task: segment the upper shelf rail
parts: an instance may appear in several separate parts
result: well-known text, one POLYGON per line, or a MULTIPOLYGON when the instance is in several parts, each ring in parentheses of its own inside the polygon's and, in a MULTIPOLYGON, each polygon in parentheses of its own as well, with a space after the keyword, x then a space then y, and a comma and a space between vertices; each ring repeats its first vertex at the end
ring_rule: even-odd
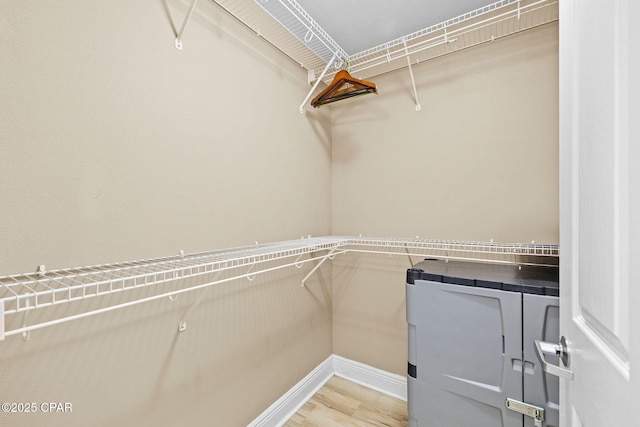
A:
POLYGON ((391 255, 428 256, 448 259, 523 264, 530 263, 543 264, 538 260, 527 260, 526 256, 543 257, 559 257, 558 245, 482 242, 395 238, 376 238, 341 236, 326 236, 248 246, 230 249, 151 259, 30 273, 0 277, 0 341, 9 336, 87 316, 199 289, 244 277, 251 279, 258 274, 292 266, 301 267, 303 263, 318 261, 316 265, 302 280, 303 284, 322 262, 347 252, 379 253, 391 255), (23 325, 7 330, 6 318, 41 308, 144 287, 150 287, 173 281, 181 281, 179 287, 168 291, 159 288, 156 294, 70 316, 47 321, 27 326, 23 325), (214 277, 212 273, 242 268, 224 279, 214 277), (203 281, 193 283, 184 279, 200 277, 203 281), (260 265, 261 270, 254 270, 255 265, 260 265))
MULTIPOLYGON (((399 60, 410 56, 413 63, 416 64, 457 51, 491 41, 558 20, 558 0, 502 0, 446 21, 351 55, 347 59, 351 67, 352 74, 361 78, 368 78, 406 67, 407 63, 399 60)), ((324 82, 330 82, 336 72, 324 76, 324 82)), ((318 75, 317 69, 313 74, 318 75)))
POLYGON ((343 63, 349 56, 332 37, 294 0, 254 0, 259 5, 294 36, 310 50, 327 64, 331 62, 332 58, 336 57, 340 59, 339 63, 343 63))
POLYGON ((389 49, 410 42, 415 39, 419 39, 434 33, 481 16, 491 13, 510 5, 520 3, 521 0, 503 0, 493 3, 442 22, 420 30, 376 46, 370 48, 350 56, 349 59, 354 62, 361 58, 373 55, 381 52, 385 52, 389 49))

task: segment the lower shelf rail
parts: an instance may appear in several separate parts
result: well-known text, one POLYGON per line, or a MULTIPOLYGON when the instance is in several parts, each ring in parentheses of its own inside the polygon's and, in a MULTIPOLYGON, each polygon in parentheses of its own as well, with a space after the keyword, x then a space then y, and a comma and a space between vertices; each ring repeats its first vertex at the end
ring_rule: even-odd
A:
POLYGON ((344 236, 314 237, 221 250, 161 258, 47 271, 41 268, 38 272, 0 277, 0 341, 11 335, 21 334, 26 338, 29 332, 33 330, 166 297, 174 299, 176 295, 243 278, 253 279, 256 275, 293 266, 300 268, 304 263, 316 261, 316 265, 301 280, 301 285, 327 260, 348 252, 426 257, 499 263, 534 264, 547 263, 557 265, 559 250, 557 245, 515 244, 396 238, 371 238, 344 236), (72 315, 27 325, 25 321, 29 312, 46 307, 107 295, 140 288, 151 288, 159 291, 149 296, 137 296, 129 301, 118 303, 72 315), (166 283, 174 283, 178 285, 170 290, 157 286, 166 283), (229 276, 222 279, 212 273, 229 271, 229 276), (22 313, 22 322, 15 322, 16 316, 22 313), (200 278, 199 282, 185 279, 200 278), (10 326, 8 320, 13 319, 10 326))

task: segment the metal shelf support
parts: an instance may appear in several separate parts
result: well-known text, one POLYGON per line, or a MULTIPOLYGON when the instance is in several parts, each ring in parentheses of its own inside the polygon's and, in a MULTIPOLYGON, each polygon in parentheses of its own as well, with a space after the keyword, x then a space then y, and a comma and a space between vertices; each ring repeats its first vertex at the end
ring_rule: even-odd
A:
MULTIPOLYGON (((301 281, 301 287, 304 287, 306 282, 324 262, 328 259, 333 259, 335 256, 334 252, 336 251, 337 247, 337 246, 332 249, 331 249, 327 255, 323 256, 321 260, 313 268, 301 281)), ((344 253, 344 251, 343 251, 339 253, 344 253)))
POLYGON ((406 42, 405 41, 404 45, 406 53, 407 64, 409 71, 413 88, 415 100, 415 104, 416 111, 420 111, 421 107, 419 100, 417 91, 413 72, 410 58, 406 42))
POLYGON ((320 83, 324 77, 331 65, 335 62, 337 58, 337 53, 332 58, 326 65, 312 87, 308 94, 303 101, 300 106, 299 111, 303 115, 305 106, 320 83))
POLYGON ((193 13, 198 0, 193 0, 183 22, 183 23, 175 41, 175 47, 180 50, 182 50, 182 37, 184 33, 186 27, 193 13))

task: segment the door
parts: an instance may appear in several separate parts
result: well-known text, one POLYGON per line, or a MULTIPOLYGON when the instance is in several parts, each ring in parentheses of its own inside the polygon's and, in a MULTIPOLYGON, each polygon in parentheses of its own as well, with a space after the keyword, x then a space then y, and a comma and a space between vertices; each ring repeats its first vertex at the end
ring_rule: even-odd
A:
POLYGON ((560 332, 566 337, 569 354, 569 368, 574 374, 573 380, 561 379, 561 427, 588 426, 640 426, 640 416, 636 413, 640 400, 640 308, 640 254, 636 243, 640 243, 640 139, 639 125, 640 35, 637 19, 640 15, 640 3, 636 0, 560 0, 560 289, 560 332))

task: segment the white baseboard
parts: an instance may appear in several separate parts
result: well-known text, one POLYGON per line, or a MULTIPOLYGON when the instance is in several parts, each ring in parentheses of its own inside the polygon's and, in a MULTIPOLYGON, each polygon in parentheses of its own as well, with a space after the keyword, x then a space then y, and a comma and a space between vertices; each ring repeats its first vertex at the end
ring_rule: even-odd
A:
POLYGON ((333 360, 333 355, 331 355, 269 407, 248 425, 248 427, 265 427, 282 426, 292 416, 334 375, 333 360))
POLYGON ((249 424, 248 427, 280 427, 292 416, 334 375, 338 376, 402 400, 407 400, 407 382, 405 377, 387 372, 337 355, 332 354, 249 424))
POLYGON ((406 377, 391 373, 362 363, 333 354, 334 375, 342 377, 351 381, 399 399, 407 401, 407 382, 406 377))

